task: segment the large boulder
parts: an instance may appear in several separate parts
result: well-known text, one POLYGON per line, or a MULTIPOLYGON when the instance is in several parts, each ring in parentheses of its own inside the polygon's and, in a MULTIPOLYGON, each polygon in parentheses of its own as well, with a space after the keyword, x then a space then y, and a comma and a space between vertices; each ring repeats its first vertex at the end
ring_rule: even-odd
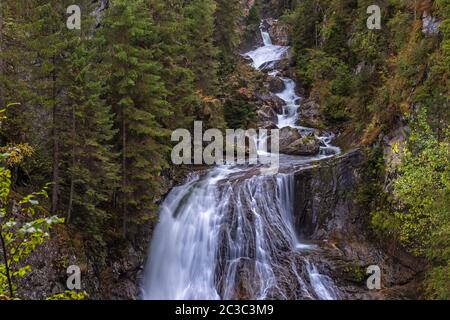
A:
POLYGON ((257 104, 259 109, 264 110, 268 110, 265 108, 270 108, 277 114, 282 114, 283 112, 283 107, 285 103, 283 100, 276 95, 271 93, 263 94, 257 93, 255 97, 259 100, 257 104))
POLYGON ((289 46, 290 44, 290 29, 289 25, 285 23, 278 20, 272 19, 268 19, 265 21, 265 25, 271 38, 274 45, 285 46, 289 46))
POLYGON ((271 105, 266 104, 261 107, 261 108, 257 110, 257 116, 258 122, 269 122, 267 121, 275 122, 277 119, 277 115, 275 111, 273 110, 271 105))
POLYGON ((320 150, 320 141, 313 136, 306 136, 289 145, 284 148, 282 148, 280 152, 284 154, 304 156, 311 156, 319 154, 320 150))
POLYGON ((323 127, 323 120, 322 116, 320 112, 320 106, 315 102, 311 100, 307 100, 303 102, 298 110, 299 115, 297 124, 301 126, 315 128, 319 128, 323 127))
POLYGON ((270 92, 277 93, 282 92, 285 88, 285 86, 283 81, 281 78, 272 76, 268 76, 266 81, 265 81, 264 85, 270 92))
POLYGON ((280 130, 280 153, 289 155, 308 156, 317 155, 320 151, 320 141, 316 137, 312 135, 302 136, 297 129, 289 127, 285 127, 280 130))
POLYGON ((270 127, 271 128, 276 127, 278 120, 278 114, 283 114, 283 109, 284 101, 274 94, 272 93, 257 93, 255 97, 259 100, 256 103, 257 109, 256 113, 257 115, 258 127, 262 128, 266 128, 270 127))
POLYGON ((294 128, 290 127, 286 127, 281 129, 280 130, 280 148, 285 147, 293 143, 298 140, 302 139, 302 136, 298 130, 294 128))

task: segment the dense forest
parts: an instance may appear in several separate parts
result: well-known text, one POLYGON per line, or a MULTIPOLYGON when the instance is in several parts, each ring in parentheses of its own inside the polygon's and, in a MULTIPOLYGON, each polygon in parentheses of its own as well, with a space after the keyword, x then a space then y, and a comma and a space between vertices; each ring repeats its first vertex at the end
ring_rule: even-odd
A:
MULTIPOLYGON (((365 157, 364 184, 356 190, 354 201, 368 211, 361 219, 373 239, 399 248, 420 259, 426 270, 417 296, 426 299, 450 299, 450 186, 449 137, 450 0, 420 0, 376 1, 382 10, 381 30, 367 30, 367 8, 374 0, 174 0, 76 0, 81 12, 81 29, 69 29, 67 9, 74 2, 63 0, 0 0, 0 140, 1 144, 0 191, 0 298, 72 299, 117 297, 110 289, 131 260, 136 258, 141 266, 154 227, 158 221, 158 208, 164 196, 192 168, 172 165, 170 155, 173 145, 170 134, 177 128, 193 128, 194 121, 203 121, 205 128, 256 128, 258 118, 257 85, 263 77, 250 67, 241 53, 254 45, 259 33, 261 19, 274 18, 288 30, 292 56, 284 70, 299 83, 299 93, 319 109, 317 118, 301 125, 337 133, 336 143, 344 150, 360 149, 365 157), (82 291, 64 291, 66 268, 72 264, 79 264, 83 272, 91 273, 82 291), (33 274, 40 268, 64 285, 47 287, 33 294, 33 274), (34 263, 39 252, 49 252, 60 247, 58 262, 44 268, 34 263), (426 18, 431 27, 424 28, 426 18)), ((119 298, 133 297, 124 292, 119 298)))

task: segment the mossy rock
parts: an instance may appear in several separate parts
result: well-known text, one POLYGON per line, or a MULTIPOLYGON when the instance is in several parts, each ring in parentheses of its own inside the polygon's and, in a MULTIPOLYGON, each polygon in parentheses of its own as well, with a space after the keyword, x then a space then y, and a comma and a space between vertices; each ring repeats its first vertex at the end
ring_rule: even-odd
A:
POLYGON ((366 268, 362 266, 351 264, 347 264, 349 265, 344 266, 342 270, 342 275, 344 279, 354 283, 357 284, 363 284, 367 277, 366 270, 366 268))

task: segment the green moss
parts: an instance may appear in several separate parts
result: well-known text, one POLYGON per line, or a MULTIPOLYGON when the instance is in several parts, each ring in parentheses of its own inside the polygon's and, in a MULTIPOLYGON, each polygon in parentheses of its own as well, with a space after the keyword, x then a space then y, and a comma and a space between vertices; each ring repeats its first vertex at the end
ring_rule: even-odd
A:
POLYGON ((360 284, 362 284, 365 280, 367 276, 366 274, 366 270, 367 269, 362 266, 354 265, 348 265, 343 268, 342 272, 344 273, 344 277, 348 280, 355 283, 360 284))

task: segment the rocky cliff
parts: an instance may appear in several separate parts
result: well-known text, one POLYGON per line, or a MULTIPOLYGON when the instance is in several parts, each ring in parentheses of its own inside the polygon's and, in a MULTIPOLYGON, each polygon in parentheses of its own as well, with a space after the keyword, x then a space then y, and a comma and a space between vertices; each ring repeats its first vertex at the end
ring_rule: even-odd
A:
POLYGON ((400 299, 417 298, 421 291, 419 287, 422 273, 425 267, 423 262, 407 254, 405 250, 387 245, 372 235, 370 228, 370 213, 362 206, 358 204, 358 193, 364 181, 364 173, 366 166, 363 154, 356 149, 344 155, 297 171, 295 175, 295 220, 297 229, 302 239, 320 244, 322 252, 313 258, 320 267, 320 271, 334 279, 348 299, 400 299), (367 274, 367 266, 376 265, 380 267, 382 272, 381 277, 382 290, 376 291, 368 291, 366 284, 367 274))

